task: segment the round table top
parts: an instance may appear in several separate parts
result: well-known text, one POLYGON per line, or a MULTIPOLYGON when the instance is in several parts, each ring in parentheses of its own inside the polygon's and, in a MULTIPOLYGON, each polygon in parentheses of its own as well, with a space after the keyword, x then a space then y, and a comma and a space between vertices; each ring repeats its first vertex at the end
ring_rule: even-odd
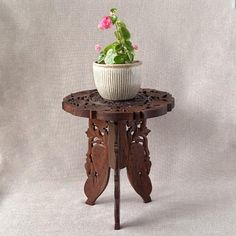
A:
POLYGON ((159 91, 154 89, 140 89, 136 97, 130 100, 118 101, 104 100, 99 94, 95 88, 94 90, 90 90, 82 91, 70 94, 63 99, 62 106, 65 111, 70 113, 76 116, 84 117, 92 119, 107 120, 115 121, 126 120, 135 120, 156 117, 163 115, 171 111, 174 107, 174 99, 171 94, 163 91, 159 91))

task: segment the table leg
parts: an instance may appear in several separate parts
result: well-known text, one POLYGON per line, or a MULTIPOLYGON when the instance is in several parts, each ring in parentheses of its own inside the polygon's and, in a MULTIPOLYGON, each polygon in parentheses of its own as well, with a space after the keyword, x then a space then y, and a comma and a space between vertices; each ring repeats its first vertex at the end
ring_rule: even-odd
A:
POLYGON ((84 191, 88 199, 87 198, 86 204, 90 205, 94 205, 97 199, 102 193, 105 189, 107 185, 109 180, 110 170, 108 156, 108 122, 99 120, 95 120, 89 119, 89 128, 86 133, 89 139, 88 142, 88 149, 86 162, 85 167, 87 174, 88 178, 84 186, 84 191))
POLYGON ((130 182, 135 191, 142 197, 144 202, 146 203, 151 201, 150 194, 152 190, 152 186, 151 181, 149 177, 150 167, 151 169, 151 163, 149 155, 147 135, 151 131, 146 128, 146 120, 141 120, 139 121, 133 121, 128 123, 128 127, 127 134, 129 146, 129 153, 127 163, 127 174, 130 182))
POLYGON ((121 159, 120 151, 121 153, 120 144, 120 125, 122 124, 115 122, 110 122, 109 125, 109 159, 110 165, 114 170, 114 196, 115 200, 114 205, 114 214, 115 222, 114 229, 119 231, 120 227, 120 157, 121 159))
POLYGON ((116 131, 115 148, 114 146, 116 159, 115 164, 114 177, 115 187, 114 191, 115 201, 114 213, 115 219, 115 230, 121 229, 120 228, 120 155, 119 150, 120 152, 119 142, 120 144, 119 139, 120 139, 119 134, 118 126, 116 123, 115 127, 116 131))

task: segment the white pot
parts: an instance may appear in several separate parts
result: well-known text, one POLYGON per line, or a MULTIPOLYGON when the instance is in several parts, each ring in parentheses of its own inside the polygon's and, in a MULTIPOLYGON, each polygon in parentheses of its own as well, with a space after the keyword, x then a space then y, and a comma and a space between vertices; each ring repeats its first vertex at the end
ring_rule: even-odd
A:
POLYGON ((127 64, 99 64, 95 62, 93 64, 93 73, 95 84, 99 94, 105 99, 112 100, 126 100, 134 98, 138 92, 141 86, 141 67, 142 61, 134 61, 133 63, 127 64))

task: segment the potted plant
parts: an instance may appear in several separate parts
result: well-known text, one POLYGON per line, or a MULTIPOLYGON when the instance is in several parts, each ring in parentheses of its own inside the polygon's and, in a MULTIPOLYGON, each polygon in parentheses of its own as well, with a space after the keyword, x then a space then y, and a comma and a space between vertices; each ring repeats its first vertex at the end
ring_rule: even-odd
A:
POLYGON ((99 44, 95 45, 95 49, 99 54, 97 60, 93 64, 93 72, 95 84, 97 89, 99 93, 104 99, 113 100, 126 100, 134 98, 138 92, 141 86, 141 81, 140 66, 143 62, 134 60, 135 52, 138 48, 138 46, 131 43, 131 35, 124 22, 121 21, 116 14, 118 9, 114 8, 110 10, 110 16, 104 16, 98 26, 99 30, 104 30, 112 28, 112 26, 115 26, 115 33, 116 41, 102 48, 99 44))

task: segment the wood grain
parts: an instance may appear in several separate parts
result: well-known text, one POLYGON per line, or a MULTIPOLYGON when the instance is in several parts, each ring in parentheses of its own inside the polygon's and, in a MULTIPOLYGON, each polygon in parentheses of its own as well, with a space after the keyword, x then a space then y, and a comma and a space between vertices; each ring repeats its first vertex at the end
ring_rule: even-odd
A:
POLYGON ((86 117, 92 119, 120 121, 123 120, 134 120, 150 118, 160 116, 165 114, 171 111, 174 107, 174 99, 169 93, 152 89, 141 89, 134 99, 123 101, 112 101, 103 99, 98 93, 97 90, 89 90, 71 94, 63 99, 62 107, 66 111, 76 116, 86 117))
POLYGON ((94 120, 89 119, 89 128, 87 132, 88 139, 88 148, 87 157, 85 165, 86 172, 88 177, 87 181, 85 182, 84 191, 88 199, 87 199, 86 203, 90 205, 94 205, 96 200, 102 193, 105 189, 107 185, 109 180, 110 170, 108 163, 108 124, 106 121, 94 120))
POLYGON ((148 143, 147 136, 150 131, 146 126, 146 120, 140 120, 127 123, 129 128, 127 132, 129 145, 129 153, 127 167, 127 172, 129 180, 135 191, 142 197, 144 202, 146 203, 151 201, 150 194, 152 190, 152 185, 149 176, 151 165, 150 157, 149 156, 148 143))

